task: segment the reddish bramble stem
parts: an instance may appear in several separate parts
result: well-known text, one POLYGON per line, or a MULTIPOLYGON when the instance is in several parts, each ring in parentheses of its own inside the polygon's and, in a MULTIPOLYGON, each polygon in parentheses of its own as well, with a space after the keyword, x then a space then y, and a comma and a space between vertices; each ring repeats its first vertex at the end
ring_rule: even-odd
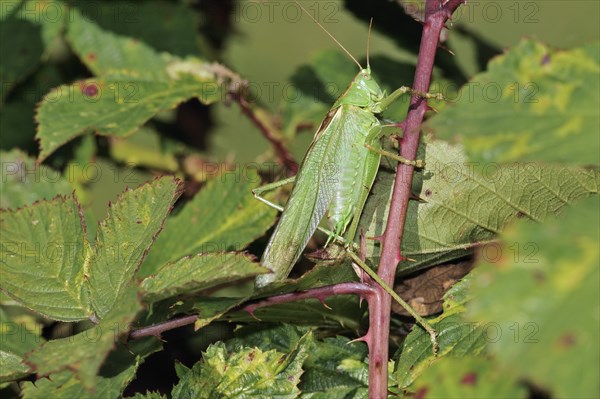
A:
MULTIPOLYGON (((393 286, 397 265, 403 259, 400 248, 409 200, 411 195, 411 186, 414 167, 406 164, 398 164, 386 228, 382 238, 382 253, 378 269, 378 274, 389 286, 393 286)), ((439 0, 426 0, 425 20, 413 88, 417 92, 428 92, 437 48, 439 43, 440 34, 446 22, 458 6, 466 0, 450 0, 446 2, 439 0)), ((388 375, 387 366, 391 303, 391 297, 379 286, 374 287, 381 292, 382 297, 381 306, 378 310, 379 316, 370 327, 370 336, 373 340, 373 345, 370 349, 369 380, 369 398, 387 398, 387 389, 388 375), (383 361, 373 361, 381 358, 383 361)), ((420 129, 425 113, 428 108, 426 100, 420 97, 413 96, 406 119, 402 122, 403 132, 401 143, 400 155, 407 159, 416 159, 417 151, 420 138, 420 129)))
POLYGON ((291 154, 286 147, 282 140, 279 138, 257 117, 252 108, 244 98, 240 94, 233 96, 240 106, 242 113, 247 116, 254 125, 259 128, 264 137, 271 143, 279 159, 288 171, 295 175, 298 170, 298 165, 291 154))
MULTIPOLYGON (((245 305, 240 309, 248 312, 253 315, 256 309, 277 304, 285 303, 307 299, 317 299, 323 302, 327 297, 338 295, 357 295, 369 301, 374 296, 378 294, 372 286, 366 284, 350 282, 311 289, 305 291, 295 292, 269 297, 259 301, 245 305)), ((160 338, 161 334, 166 331, 194 323, 199 317, 195 315, 190 315, 177 318, 163 322, 133 330, 129 335, 129 339, 138 339, 151 336, 160 338)))

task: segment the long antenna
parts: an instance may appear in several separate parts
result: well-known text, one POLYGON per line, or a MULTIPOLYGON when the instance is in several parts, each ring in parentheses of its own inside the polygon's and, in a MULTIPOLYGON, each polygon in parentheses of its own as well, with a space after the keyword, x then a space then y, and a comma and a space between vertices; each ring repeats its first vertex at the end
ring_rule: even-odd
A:
POLYGON ((312 20, 331 38, 335 43, 339 45, 342 50, 356 63, 361 71, 363 68, 361 65, 344 46, 330 33, 328 32, 326 28, 319 23, 316 18, 311 15, 298 1, 299 0, 294 0, 294 1, 312 20))
POLYGON ((369 24, 368 34, 367 49, 367 68, 370 69, 370 45, 371 33, 373 18, 371 18, 369 24))

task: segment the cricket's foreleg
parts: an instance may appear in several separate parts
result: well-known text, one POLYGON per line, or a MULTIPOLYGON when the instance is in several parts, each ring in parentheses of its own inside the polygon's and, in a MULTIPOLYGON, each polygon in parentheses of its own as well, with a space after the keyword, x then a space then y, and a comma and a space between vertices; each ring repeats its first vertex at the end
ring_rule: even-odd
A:
POLYGON ((434 354, 436 354, 439 347, 436 330, 421 316, 390 287, 380 278, 378 274, 363 261, 352 250, 348 249, 348 253, 352 259, 353 262, 363 270, 376 282, 398 303, 406 310, 425 331, 429 334, 433 349, 434 354))
POLYGON ((421 92, 411 89, 408 91, 413 95, 423 98, 428 99, 434 99, 439 101, 443 101, 444 99, 442 93, 437 93, 421 92))
POLYGON ((365 140, 364 146, 371 151, 398 161, 399 162, 419 168, 423 168, 425 166, 425 162, 422 160, 410 160, 403 157, 397 154, 381 149, 380 139, 382 135, 382 126, 376 126, 369 132, 365 140))
POLYGON ((402 86, 393 92, 382 100, 379 105, 382 111, 387 108, 402 95, 408 93, 422 98, 429 99, 444 100, 442 93, 425 93, 413 90, 412 88, 406 86, 402 86))
POLYGON ((371 151, 375 152, 398 161, 398 162, 413 166, 417 168, 424 168, 426 163, 422 160, 410 160, 403 157, 399 155, 376 147, 369 143, 365 143, 364 146, 371 151))

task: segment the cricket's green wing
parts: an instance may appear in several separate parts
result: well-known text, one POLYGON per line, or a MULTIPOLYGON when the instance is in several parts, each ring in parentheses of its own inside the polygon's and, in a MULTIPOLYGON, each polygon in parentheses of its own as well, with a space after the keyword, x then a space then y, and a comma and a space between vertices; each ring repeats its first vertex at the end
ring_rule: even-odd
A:
POLYGON ((364 125, 366 112, 359 107, 344 104, 329 112, 315 136, 306 154, 296 178, 294 187, 279 221, 261 260, 262 265, 272 270, 272 273, 258 276, 256 282, 257 287, 262 287, 274 281, 285 279, 298 259, 331 204, 339 179, 339 167, 345 156, 350 152, 351 146, 356 145, 351 138, 356 136, 356 133, 365 129, 364 125))

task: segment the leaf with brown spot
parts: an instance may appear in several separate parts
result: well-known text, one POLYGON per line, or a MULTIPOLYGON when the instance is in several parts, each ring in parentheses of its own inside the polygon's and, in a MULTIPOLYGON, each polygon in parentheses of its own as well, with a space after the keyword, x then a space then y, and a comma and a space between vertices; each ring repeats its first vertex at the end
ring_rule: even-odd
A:
MULTIPOLYGON (((406 278, 403 278, 395 285, 394 290, 406 301, 422 316, 428 316, 442 311, 443 298, 445 294, 452 286, 455 283, 466 275, 473 267, 473 261, 465 261, 465 262, 446 264, 433 267, 416 273, 406 278)), ((392 310, 397 313, 406 316, 410 316, 406 310, 395 302, 392 305, 392 310)))

